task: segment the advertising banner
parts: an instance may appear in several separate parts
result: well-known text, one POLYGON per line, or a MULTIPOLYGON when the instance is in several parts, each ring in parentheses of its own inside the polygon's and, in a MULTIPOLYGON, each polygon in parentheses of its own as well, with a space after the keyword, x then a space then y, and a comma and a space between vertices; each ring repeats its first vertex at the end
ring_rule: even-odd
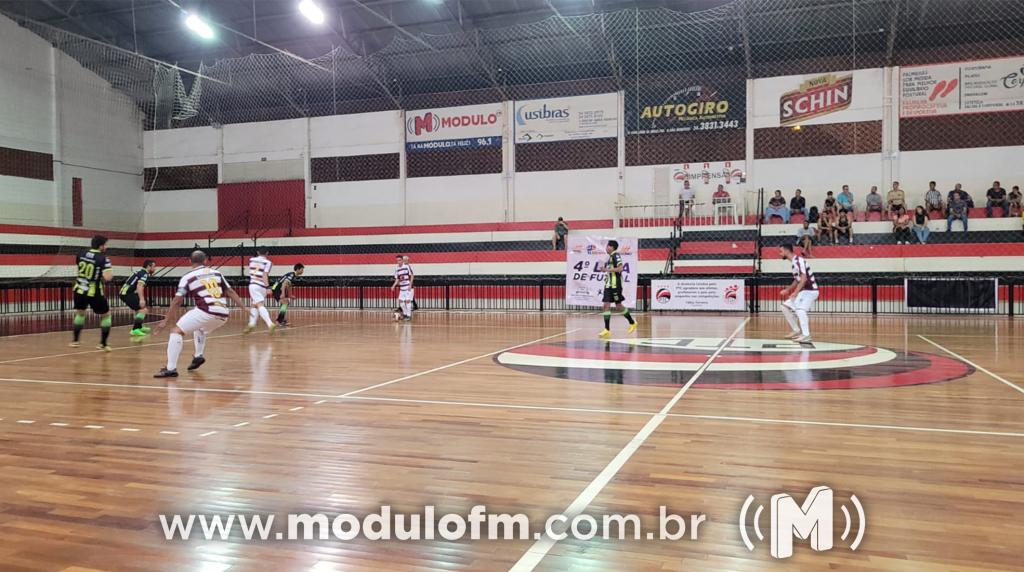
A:
POLYGON ((626 131, 630 133, 649 134, 671 132, 709 131, 744 128, 746 121, 746 87, 744 81, 724 84, 714 83, 697 83, 688 85, 664 86, 642 85, 638 93, 628 93, 626 99, 627 117, 626 131))
POLYGON ((712 194, 716 191, 719 184, 723 185, 735 201, 745 187, 746 177, 744 160, 737 161, 726 161, 678 164, 671 167, 670 172, 671 179, 670 186, 673 198, 697 198, 710 203, 712 194))
POLYGON ((532 143, 617 137, 619 117, 618 106, 618 95, 614 93, 515 102, 514 138, 516 143, 532 143))
POLYGON ((406 115, 406 146, 408 152, 479 147, 501 146, 503 124, 502 103, 448 108, 408 111, 406 115))
POLYGON ((605 280, 604 267, 609 257, 606 251, 606 246, 609 240, 616 240, 619 244, 618 251, 622 258, 624 266, 622 274, 624 305, 630 308, 636 308, 636 299, 638 267, 638 239, 634 237, 618 237, 582 236, 570 235, 568 240, 566 278, 566 303, 571 305, 597 307, 601 307, 605 280))
POLYGON ((1024 56, 1006 58, 920 66, 901 67, 900 72, 900 117, 904 118, 1017 110, 1024 110, 1024 56))
POLYGON ((754 81, 754 104, 755 128, 768 128, 807 125, 881 120, 883 113, 883 69, 878 68, 842 72, 763 78, 754 81))
POLYGON ((696 280, 651 280, 651 308, 655 310, 698 310, 721 311, 745 311, 746 307, 744 283, 742 279, 700 279, 696 280))

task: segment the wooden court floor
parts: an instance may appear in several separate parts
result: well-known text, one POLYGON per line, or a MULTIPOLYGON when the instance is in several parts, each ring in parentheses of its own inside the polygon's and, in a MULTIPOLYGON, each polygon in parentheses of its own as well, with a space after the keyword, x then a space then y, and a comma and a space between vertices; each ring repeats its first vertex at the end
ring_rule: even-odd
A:
MULTIPOLYGON (((1002 318, 813 316, 814 348, 793 347, 778 340, 787 332, 780 315, 641 316, 639 332, 627 337, 621 317, 613 323, 613 341, 597 342, 600 316, 570 314, 420 313, 413 324, 395 324, 386 313, 294 311, 287 331, 242 335, 239 315, 207 342, 207 364, 192 375, 184 372, 191 345, 182 353, 180 379, 168 381, 150 377, 164 362, 166 333, 133 346, 124 327, 114 328, 111 354, 92 350, 98 331, 86 330, 82 349, 68 348, 68 332, 0 337, 0 570, 78 570, 82 571, 403 570, 687 571, 828 570, 973 571, 1024 570, 1024 377, 1021 373, 1024 327, 1002 318), (646 530, 656 527, 660 507, 682 515, 705 514, 697 539, 431 540, 326 540, 164 539, 158 514, 369 514, 388 504, 396 512, 418 513, 427 505, 463 515, 480 503, 491 512, 526 513, 535 529, 552 514, 638 514, 646 530), (740 536, 739 513, 749 494, 762 506, 776 493, 790 493, 799 503, 816 486, 831 486, 836 498, 834 548, 816 552, 798 538, 792 558, 774 560, 765 541, 748 550, 740 536), (852 551, 838 504, 847 507, 855 494, 865 510, 863 541, 852 551)), ((756 540, 751 522, 743 529, 756 540)))

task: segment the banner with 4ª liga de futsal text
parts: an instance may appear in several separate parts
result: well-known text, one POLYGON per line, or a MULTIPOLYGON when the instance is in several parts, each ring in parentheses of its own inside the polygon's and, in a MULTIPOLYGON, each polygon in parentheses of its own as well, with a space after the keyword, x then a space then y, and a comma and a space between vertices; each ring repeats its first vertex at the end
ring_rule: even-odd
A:
POLYGON ((624 305, 630 308, 636 308, 638 263, 638 239, 634 237, 610 237, 570 235, 567 242, 566 293, 566 303, 570 305, 582 306, 601 307, 606 275, 604 268, 609 258, 606 247, 609 240, 616 240, 619 245, 618 250, 624 265, 622 274, 624 305))

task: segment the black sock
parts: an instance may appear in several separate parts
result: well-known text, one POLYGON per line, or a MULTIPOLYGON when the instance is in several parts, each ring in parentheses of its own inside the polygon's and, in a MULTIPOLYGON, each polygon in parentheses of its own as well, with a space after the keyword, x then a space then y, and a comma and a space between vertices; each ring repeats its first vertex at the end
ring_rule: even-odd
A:
POLYGON ((284 321, 285 317, 285 311, 280 309, 276 320, 280 323, 284 321))
POLYGON ((81 325, 75 324, 73 327, 73 341, 78 342, 80 338, 81 330, 82 332, 83 326, 81 325))
POLYGON ((101 344, 106 346, 110 334, 111 328, 108 324, 107 326, 101 327, 101 344))
POLYGON ((143 319, 138 317, 137 316, 134 320, 132 330, 136 330, 141 328, 143 324, 143 319))
POLYGON ((606 310, 603 314, 604 325, 606 330, 610 330, 610 324, 611 312, 606 310))
POLYGON ((624 311, 623 315, 627 320, 629 324, 634 324, 635 322, 634 318, 632 317, 628 308, 625 308, 624 311))

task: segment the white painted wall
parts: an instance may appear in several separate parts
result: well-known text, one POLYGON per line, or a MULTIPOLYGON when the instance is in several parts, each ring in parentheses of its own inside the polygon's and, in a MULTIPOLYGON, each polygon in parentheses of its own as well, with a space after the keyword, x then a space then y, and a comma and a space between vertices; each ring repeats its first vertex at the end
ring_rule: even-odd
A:
POLYGON ((433 177, 413 178, 407 179, 407 225, 485 222, 502 222, 504 218, 504 191, 501 174, 486 174, 451 177, 433 177))
POLYGON ((751 188, 764 188, 767 194, 779 188, 788 201, 792 196, 795 189, 800 188, 809 206, 823 206, 827 191, 832 190, 837 196, 843 184, 849 184, 858 206, 863 209, 865 197, 872 185, 879 185, 879 191, 883 196, 889 189, 882 187, 881 158, 880 154, 855 155, 755 160, 754 178, 751 182, 751 188))
POLYGON ((611 219, 614 215, 614 205, 618 190, 617 167, 599 169, 517 173, 515 177, 514 196, 515 221, 556 220, 558 216, 579 219, 611 219))
POLYGON ((146 232, 209 231, 215 231, 218 225, 217 208, 217 189, 191 189, 187 190, 146 192, 145 214, 143 226, 146 232))
POLYGON ((168 129, 144 132, 145 168, 218 163, 222 140, 223 131, 212 127, 195 127, 191 128, 168 129))
POLYGON ((312 219, 307 225, 322 228, 372 226, 395 226, 403 224, 403 206, 400 180, 380 180, 372 181, 321 183, 312 185, 312 219))
POLYGON ((404 143, 401 111, 386 111, 371 113, 310 118, 310 135, 311 157, 347 156, 392 153, 399 152, 404 143))
POLYGON ((898 159, 898 170, 901 186, 913 200, 922 200, 930 181, 934 180, 944 196, 958 182, 969 192, 977 206, 984 206, 986 192, 994 180, 999 180, 1004 188, 1009 189, 1014 185, 1024 186, 1024 147, 989 147, 985 148, 900 152, 898 159))

